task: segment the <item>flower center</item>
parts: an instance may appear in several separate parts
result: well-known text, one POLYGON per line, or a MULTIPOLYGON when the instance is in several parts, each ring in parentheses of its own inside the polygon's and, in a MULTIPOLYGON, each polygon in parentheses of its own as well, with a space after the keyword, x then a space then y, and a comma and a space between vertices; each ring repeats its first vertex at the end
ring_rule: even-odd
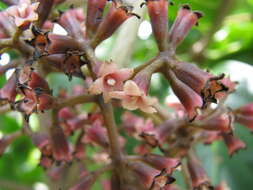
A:
POLYGON ((116 84, 116 80, 112 78, 110 78, 107 80, 107 84, 111 86, 114 86, 116 84))

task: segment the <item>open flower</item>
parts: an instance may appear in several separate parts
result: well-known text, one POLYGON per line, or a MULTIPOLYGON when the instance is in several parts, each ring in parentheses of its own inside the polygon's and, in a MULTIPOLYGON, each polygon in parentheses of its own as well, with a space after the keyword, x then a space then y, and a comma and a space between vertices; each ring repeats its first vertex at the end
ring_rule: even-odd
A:
POLYGON ((36 11, 39 5, 39 2, 35 3, 31 3, 31 1, 29 0, 20 0, 19 4, 10 7, 6 10, 8 14, 14 18, 14 21, 17 27, 29 27, 30 23, 34 21, 38 20, 38 14, 34 11, 36 11))
POLYGON ((134 110, 139 108, 141 111, 149 113, 153 113, 156 112, 155 108, 151 106, 155 104, 157 100, 154 98, 153 98, 146 96, 144 92, 140 90, 140 89, 137 84, 134 81, 130 80, 129 80, 124 84, 123 91, 116 91, 109 93, 110 97, 120 99, 122 100, 122 106, 127 109, 130 110, 134 110))
POLYGON ((90 86, 89 92, 92 94, 99 94, 103 93, 103 95, 105 102, 108 102, 110 98, 109 93, 116 90, 121 90, 123 85, 123 81, 127 80, 132 74, 133 73, 133 69, 126 69, 128 68, 122 69, 117 69, 116 64, 110 62, 106 62, 102 64, 99 70, 98 75, 99 78, 90 86))

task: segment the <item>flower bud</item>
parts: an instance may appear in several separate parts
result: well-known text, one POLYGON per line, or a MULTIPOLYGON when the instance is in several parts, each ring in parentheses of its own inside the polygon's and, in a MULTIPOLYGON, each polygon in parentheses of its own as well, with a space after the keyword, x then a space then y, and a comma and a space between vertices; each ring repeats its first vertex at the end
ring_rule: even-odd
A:
POLYGON ((239 108, 234 111, 235 119, 235 121, 245 126, 252 132, 253 132, 253 103, 252 103, 245 105, 239 108))
POLYGON ((107 14, 103 19, 99 26, 95 35, 91 43, 93 47, 95 47, 103 41, 111 36, 119 27, 122 23, 126 21, 129 17, 133 16, 133 14, 128 13, 128 11, 126 7, 117 7, 117 5, 116 3, 112 3, 108 13, 107 14))
POLYGON ((178 62, 173 69, 173 70, 175 74, 178 78, 179 79, 190 87, 197 93, 202 96, 204 103, 212 102, 217 103, 217 97, 222 98, 222 96, 221 92, 226 92, 230 89, 222 83, 222 79, 224 79, 224 75, 223 74, 217 77, 216 77, 209 73, 202 70, 195 65, 183 62, 178 62))
POLYGON ((210 181, 204 169, 201 165, 198 159, 192 155, 188 157, 188 161, 187 164, 190 176, 192 181, 192 185, 193 189, 203 189, 201 188, 211 189, 209 190, 213 189, 210 183, 210 181))
POLYGON ((155 176, 159 175, 160 171, 150 167, 148 165, 141 163, 137 162, 135 163, 131 163, 129 164, 129 168, 133 171, 136 176, 137 178, 138 176, 138 182, 142 184, 146 189, 150 188, 152 184, 155 177, 155 176))
POLYGON ((190 121, 193 121, 197 115, 197 110, 198 108, 202 108, 203 103, 202 99, 194 90, 177 78, 174 72, 172 71, 168 71, 168 75, 167 75, 169 78, 171 86, 174 92, 179 99, 182 104, 187 112, 190 121))
POLYGON ((163 51, 167 49, 168 47, 167 39, 168 33, 168 1, 166 0, 155 0, 157 1, 151 0, 147 0, 147 5, 148 11, 151 21, 152 28, 158 47, 160 51, 163 51))
POLYGON ((96 32, 98 27, 102 20, 103 12, 104 8, 106 4, 107 0, 88 0, 87 11, 86 23, 87 33, 88 37, 92 37, 95 32, 96 32))
POLYGON ((228 152, 230 156, 233 156, 234 153, 240 151, 238 150, 244 149, 246 148, 246 144, 238 138, 231 134, 229 134, 223 133, 222 136, 225 143, 228 149, 228 152))
POLYGON ((180 165, 180 163, 179 159, 173 158, 168 158, 160 155, 152 154, 147 154, 143 156, 143 161, 145 162, 156 169, 161 170, 166 169, 167 173, 170 174, 172 173, 174 169, 180 165))
POLYGON ((222 132, 227 133, 231 132, 232 128, 231 123, 232 125, 232 119, 230 114, 228 113, 224 113, 215 117, 213 117, 207 120, 204 120, 200 127, 207 130, 218 131, 222 132))
POLYGON ((174 49, 176 49, 177 45, 184 39, 192 27, 197 24, 198 20, 198 19, 202 17, 202 13, 198 12, 193 12, 191 11, 189 6, 185 5, 179 9, 178 14, 176 18, 176 20, 172 26, 171 30, 170 31, 170 39, 171 47, 174 49))
POLYGON ((58 161, 64 161, 68 162, 71 161, 70 149, 66 138, 61 127, 57 126, 54 126, 50 127, 50 132, 52 147, 53 153, 53 157, 58 161))

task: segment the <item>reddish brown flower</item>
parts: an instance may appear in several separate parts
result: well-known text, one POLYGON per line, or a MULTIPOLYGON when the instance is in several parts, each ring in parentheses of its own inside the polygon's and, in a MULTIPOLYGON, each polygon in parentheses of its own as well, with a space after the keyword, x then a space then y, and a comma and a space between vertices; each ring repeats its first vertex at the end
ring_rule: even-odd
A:
POLYGON ((108 13, 107 14, 103 19, 99 26, 95 35, 92 42, 92 46, 95 47, 103 41, 111 36, 118 28, 121 24, 129 18, 135 14, 130 14, 127 7, 122 7, 121 5, 119 8, 117 3, 112 3, 108 13))
POLYGON ((95 121, 92 125, 92 126, 86 129, 86 133, 82 141, 82 142, 87 143, 94 143, 101 146, 105 148, 108 148, 109 144, 109 141, 106 130, 104 127, 102 127, 100 122, 99 121, 95 121))
POLYGON ((201 164, 197 158, 189 155, 187 164, 189 171, 192 182, 192 187, 195 189, 200 189, 204 188, 211 189, 212 187, 210 183, 210 181, 204 169, 201 165, 201 164))
POLYGON ((194 91, 194 90, 177 78, 177 77, 173 71, 168 71, 168 73, 167 77, 169 77, 170 83, 173 90, 176 95, 177 96, 184 107, 188 114, 189 120, 192 121, 196 118, 197 114, 197 109, 198 109, 202 108, 203 104, 203 102, 201 96, 194 91))
POLYGON ((151 0, 147 0, 147 6, 149 15, 151 20, 152 28, 156 41, 158 45, 159 50, 162 51, 166 50, 168 47, 167 37, 168 35, 168 1, 166 0, 155 0, 157 1, 151 0))
POLYGON ((253 103, 249 103, 249 104, 243 106, 239 108, 234 111, 235 119, 235 121, 245 126, 252 132, 253 132, 253 103))
POLYGON ((245 149, 246 148, 246 144, 238 138, 231 134, 227 134, 223 133, 222 136, 225 143, 228 149, 228 152, 231 157, 235 152, 236 152, 242 149, 245 149))
POLYGON ((169 158, 164 156, 153 154, 146 154, 145 156, 144 154, 143 161, 144 161, 151 166, 159 170, 167 169, 166 170, 166 172, 169 174, 171 174, 175 168, 179 166, 180 164, 180 163, 179 159, 173 158, 169 158))
POLYGON ((53 156, 55 160, 60 161, 64 161, 68 162, 71 161, 72 157, 71 157, 69 145, 61 127, 57 126, 53 126, 51 127, 50 128, 50 139, 52 144, 53 156))
POLYGON ((192 27, 197 24, 198 20, 198 19, 202 17, 202 15, 200 12, 194 11, 194 12, 189 9, 191 8, 187 5, 184 5, 179 9, 178 14, 175 21, 172 26, 171 30, 170 31, 170 43, 172 48, 176 49, 177 45, 184 39, 192 27))

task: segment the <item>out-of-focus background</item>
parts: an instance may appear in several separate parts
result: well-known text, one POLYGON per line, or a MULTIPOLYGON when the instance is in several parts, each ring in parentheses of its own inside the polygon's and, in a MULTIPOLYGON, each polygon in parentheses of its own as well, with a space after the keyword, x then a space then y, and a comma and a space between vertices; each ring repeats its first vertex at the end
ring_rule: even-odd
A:
MULTIPOLYGON (((225 72, 231 79, 239 82, 236 92, 228 98, 227 104, 231 107, 237 107, 253 100, 253 0, 174 0, 174 6, 169 7, 169 20, 171 25, 181 4, 187 3, 195 10, 199 10, 204 13, 204 17, 200 19, 199 26, 193 28, 185 40, 178 49, 178 56, 185 61, 194 62, 203 68, 208 69, 217 74, 225 72)), ((239 152, 231 158, 228 156, 225 145, 221 142, 216 142, 210 146, 199 145, 197 149, 205 168, 214 184, 218 184, 222 180, 226 180, 232 190, 249 190, 253 189, 253 137, 246 128, 235 126, 235 132, 241 139, 247 143, 247 149, 239 152)), ((137 7, 136 12, 142 16, 143 20, 139 21, 133 18, 126 22, 116 34, 98 47, 96 51, 97 56, 102 59, 112 59, 123 66, 132 67, 143 63, 157 54, 157 48, 152 33, 150 22, 145 10, 137 7)), ((38 162, 40 155, 39 151, 34 147, 29 138, 21 137, 14 142, 0 159, 0 190, 49 190, 47 185, 48 180, 42 168, 38 166, 38 162)), ((0 115, 0 137, 4 135, 20 129, 22 121, 21 116, 12 112, 5 115, 0 115)), ((166 81, 158 75, 154 75, 152 79, 152 85, 151 94, 157 96, 162 103, 174 98, 166 81)), ((81 83, 76 78, 70 83, 65 75, 53 74, 48 77, 50 87, 57 91, 61 87, 69 87, 76 83, 81 83)), ((11 52, 8 54, 3 54, 0 61, 1 65, 7 64, 16 55, 11 52)), ((0 76, 0 87, 2 86, 13 71, 9 71, 5 76, 0 76)), ((38 120, 34 114, 31 119, 34 131, 38 126, 38 120)), ((65 32, 59 25, 55 25, 53 32, 63 34, 65 32)), ((178 172, 176 175, 178 185, 182 186, 182 177, 178 172)), ((0 10, 6 9, 6 5, 0 1, 0 10)), ((59 9, 64 10, 69 5, 60 5, 59 9)), ((127 151, 131 151, 131 142, 128 142, 127 151)), ((97 183, 93 189, 97 190, 102 189, 97 183)), ((69 1, 78 4, 78 1, 69 1)), ((97 167, 91 165, 90 169, 97 167)))

